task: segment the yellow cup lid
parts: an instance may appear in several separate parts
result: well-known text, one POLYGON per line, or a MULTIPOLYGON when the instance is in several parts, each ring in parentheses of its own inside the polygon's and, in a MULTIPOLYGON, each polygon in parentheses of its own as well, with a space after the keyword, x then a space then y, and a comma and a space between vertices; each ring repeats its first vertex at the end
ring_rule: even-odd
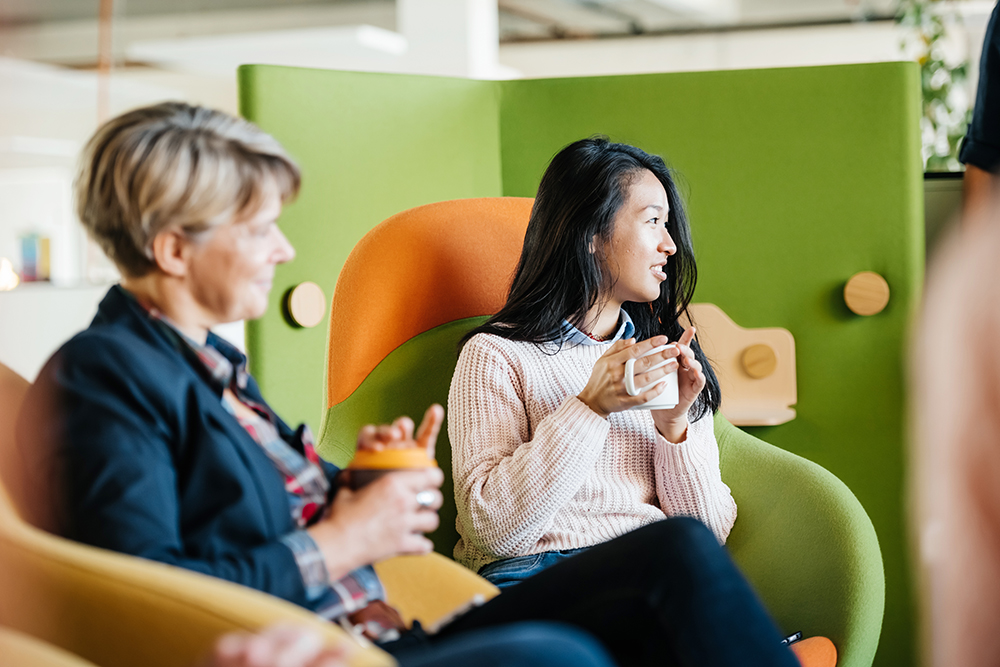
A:
POLYGON ((386 449, 378 451, 363 450, 357 451, 354 457, 347 467, 351 469, 395 469, 416 468, 437 467, 437 462, 429 457, 426 449, 422 447, 410 447, 401 449, 386 449))

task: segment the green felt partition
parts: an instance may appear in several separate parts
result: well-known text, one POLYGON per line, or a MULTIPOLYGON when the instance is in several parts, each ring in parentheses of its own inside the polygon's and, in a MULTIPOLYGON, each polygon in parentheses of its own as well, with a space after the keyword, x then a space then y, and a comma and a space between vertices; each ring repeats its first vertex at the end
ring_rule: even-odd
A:
POLYGON ((777 427, 747 429, 761 439, 813 460, 833 472, 855 492, 877 529, 885 565, 887 598, 879 665, 913 664, 913 610, 903 508, 904 430, 903 350, 906 327, 919 297, 923 266, 922 170, 919 155, 917 70, 909 62, 876 65, 509 82, 500 101, 504 195, 531 196, 552 154, 571 140, 599 132, 663 155, 684 180, 700 276, 695 300, 716 303, 742 327, 786 327, 796 340, 798 400, 796 420, 777 427), (846 279, 861 270, 874 270, 887 279, 893 295, 885 311, 871 318, 852 315, 841 295, 846 279))
MULTIPOLYGON (((868 512, 877 533, 885 565, 885 615, 876 665, 914 664, 914 616, 906 549, 902 488, 904 457, 903 340, 906 326, 919 297, 923 257, 918 71, 912 63, 882 63, 869 65, 497 82, 250 66, 240 69, 242 112, 281 140, 304 167, 303 196, 284 215, 281 224, 300 253, 296 261, 279 269, 276 294, 303 280, 315 280, 331 295, 337 271, 355 241, 379 221, 408 207, 449 198, 504 195, 532 196, 548 159, 567 142, 599 132, 663 155, 679 172, 687 199, 700 271, 696 300, 718 303, 741 327, 786 327, 797 339, 798 418, 785 425, 749 430, 764 440, 821 464, 847 484, 868 512), (846 280, 858 270, 875 270, 887 279, 893 294, 886 311, 870 318, 851 315, 839 295, 846 280)), ((253 369, 277 410, 289 419, 318 423, 323 410, 325 330, 290 328, 275 302, 263 320, 250 324, 248 336, 253 369)))
POLYGON ((286 208, 281 217, 281 228, 297 251, 297 260, 278 267, 268 314, 248 326, 247 339, 251 368, 275 409, 289 422, 306 422, 317 427, 325 408, 323 399, 326 328, 294 329, 282 318, 281 297, 290 288, 307 279, 320 285, 327 296, 327 308, 341 267, 358 239, 382 220, 407 208, 448 199, 501 195, 499 151, 499 92, 492 82, 426 77, 368 74, 252 65, 239 69, 240 111, 277 138, 303 170, 303 184, 298 201, 286 208), (332 74, 339 83, 330 86, 332 74))

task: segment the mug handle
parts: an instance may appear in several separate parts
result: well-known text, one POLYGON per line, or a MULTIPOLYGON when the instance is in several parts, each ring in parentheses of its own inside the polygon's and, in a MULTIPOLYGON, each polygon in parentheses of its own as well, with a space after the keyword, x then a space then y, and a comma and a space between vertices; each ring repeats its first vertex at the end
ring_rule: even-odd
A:
MULTIPOLYGON (((626 361, 625 366, 625 375, 624 379, 627 392, 630 396, 637 396, 641 393, 642 389, 636 387, 634 377, 634 368, 637 358, 631 358, 626 361)), ((669 343, 662 346, 654 348, 643 354, 640 358, 656 353, 674 346, 674 343, 669 343)), ((651 371, 668 364, 670 360, 667 360, 655 365, 647 370, 651 371)))
POLYGON ((636 396, 640 393, 639 389, 635 386, 634 371, 634 366, 637 359, 631 358, 626 361, 625 366, 625 375, 624 380, 627 393, 631 396, 636 396))

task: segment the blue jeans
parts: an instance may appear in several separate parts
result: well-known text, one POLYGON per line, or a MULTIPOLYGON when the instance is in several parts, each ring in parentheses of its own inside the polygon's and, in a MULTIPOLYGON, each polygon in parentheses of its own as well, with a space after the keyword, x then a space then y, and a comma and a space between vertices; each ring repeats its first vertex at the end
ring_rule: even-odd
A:
POLYGON ((516 584, 537 573, 587 549, 585 547, 576 549, 553 551, 504 559, 490 563, 479 569, 478 574, 502 590, 516 584))

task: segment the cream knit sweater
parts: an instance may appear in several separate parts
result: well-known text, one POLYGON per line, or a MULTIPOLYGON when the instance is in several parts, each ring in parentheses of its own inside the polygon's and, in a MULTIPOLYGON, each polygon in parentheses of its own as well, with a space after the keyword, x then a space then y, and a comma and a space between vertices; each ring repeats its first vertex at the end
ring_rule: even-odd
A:
POLYGON ((659 434, 648 411, 618 412, 604 420, 575 397, 585 386, 597 360, 611 344, 565 346, 553 355, 554 349, 479 333, 463 347, 451 385, 448 404, 448 430, 453 450, 453 470, 460 539, 454 550, 455 559, 474 570, 496 560, 555 550, 571 549, 598 544, 668 516, 691 516, 703 521, 723 543, 736 520, 736 506, 728 487, 722 481, 711 415, 690 424, 685 443, 670 443, 659 434))

